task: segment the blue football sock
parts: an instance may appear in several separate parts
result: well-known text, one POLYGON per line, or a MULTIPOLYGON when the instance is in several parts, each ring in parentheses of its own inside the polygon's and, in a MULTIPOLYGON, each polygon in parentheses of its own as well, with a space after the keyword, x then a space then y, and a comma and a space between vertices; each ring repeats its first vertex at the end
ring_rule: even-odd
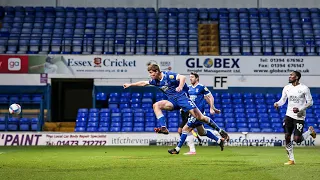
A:
POLYGON ((158 119, 161 126, 162 127, 166 127, 166 118, 162 115, 161 115, 158 117, 156 118, 158 119))
POLYGON ((210 139, 214 139, 217 143, 219 139, 218 137, 214 135, 213 131, 210 129, 206 129, 207 133, 206 136, 210 138, 210 139))
POLYGON ((213 129, 218 131, 219 133, 221 128, 211 119, 211 118, 207 116, 209 118, 209 122, 208 125, 213 128, 213 129))
POLYGON ((180 140, 177 146, 176 150, 179 151, 182 146, 184 143, 187 137, 187 132, 183 132, 180 137, 180 140))

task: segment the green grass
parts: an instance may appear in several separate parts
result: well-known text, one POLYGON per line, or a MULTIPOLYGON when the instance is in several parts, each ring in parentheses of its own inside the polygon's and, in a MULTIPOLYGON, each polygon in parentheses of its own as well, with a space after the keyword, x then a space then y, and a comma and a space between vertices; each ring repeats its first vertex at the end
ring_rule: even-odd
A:
MULTIPOLYGON (((197 147, 197 156, 171 155, 166 152, 169 147, 94 147, 90 147, 0 147, 0 180, 15 179, 53 179, 57 180, 64 179, 103 179, 107 180, 112 179, 117 179, 121 180, 134 179, 140 180, 161 179, 170 180, 174 179, 189 180, 219 179, 246 180, 270 180, 274 179, 285 180, 313 180, 320 179, 320 148, 312 147, 294 149, 297 164, 293 166, 284 166, 283 163, 287 161, 286 153, 283 147, 226 147, 222 153, 218 147, 197 147)), ((187 147, 184 147, 180 153, 187 151, 187 147)))

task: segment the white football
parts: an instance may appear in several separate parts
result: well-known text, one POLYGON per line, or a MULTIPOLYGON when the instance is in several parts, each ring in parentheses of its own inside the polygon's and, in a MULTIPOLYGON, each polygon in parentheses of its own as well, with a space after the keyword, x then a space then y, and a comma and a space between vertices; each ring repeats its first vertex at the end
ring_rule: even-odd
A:
POLYGON ((15 104, 10 105, 9 109, 9 113, 12 114, 20 114, 21 112, 21 106, 19 104, 13 103, 15 104))

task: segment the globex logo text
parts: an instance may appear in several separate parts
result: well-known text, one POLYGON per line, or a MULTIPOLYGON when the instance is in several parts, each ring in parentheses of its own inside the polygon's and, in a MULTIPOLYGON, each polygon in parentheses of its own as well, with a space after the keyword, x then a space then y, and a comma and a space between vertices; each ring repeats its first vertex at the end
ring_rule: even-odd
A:
POLYGON ((190 68, 204 68, 202 67, 209 68, 240 68, 239 63, 240 58, 213 58, 215 59, 208 58, 201 60, 198 58, 188 58, 186 62, 186 66, 190 68))

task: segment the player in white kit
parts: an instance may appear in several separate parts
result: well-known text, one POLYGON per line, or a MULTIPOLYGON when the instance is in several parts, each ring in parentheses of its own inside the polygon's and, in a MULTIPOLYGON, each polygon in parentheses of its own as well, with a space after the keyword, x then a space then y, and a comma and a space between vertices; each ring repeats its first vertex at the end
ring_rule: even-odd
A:
POLYGON ((284 165, 291 165, 295 164, 295 161, 293 151, 293 145, 291 139, 292 132, 294 135, 294 139, 293 139, 296 143, 300 143, 309 137, 310 134, 314 138, 316 138, 316 133, 311 125, 305 133, 302 133, 305 121, 306 113, 306 109, 313 105, 313 100, 311 95, 310 90, 307 86, 299 82, 301 77, 301 73, 297 71, 290 72, 289 81, 290 84, 285 86, 282 92, 282 96, 279 101, 274 103, 274 107, 278 110, 278 107, 284 105, 288 98, 288 104, 285 118, 284 119, 283 125, 285 133, 286 150, 288 155, 289 161, 284 165))

